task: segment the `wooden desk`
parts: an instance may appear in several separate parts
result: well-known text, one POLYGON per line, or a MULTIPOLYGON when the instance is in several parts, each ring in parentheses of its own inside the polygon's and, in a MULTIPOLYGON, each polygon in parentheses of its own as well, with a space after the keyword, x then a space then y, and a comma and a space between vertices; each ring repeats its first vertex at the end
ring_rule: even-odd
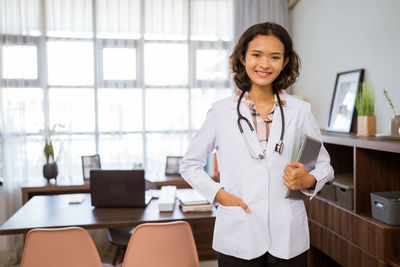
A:
POLYGON ((26 234, 30 229, 37 228, 48 228, 78 226, 88 229, 92 229, 135 226, 142 223, 149 222, 162 222, 182 220, 189 222, 191 224, 197 247, 200 260, 212 259, 216 259, 216 254, 211 248, 213 231, 215 219, 215 208, 212 212, 204 213, 183 213, 180 209, 177 203, 173 212, 160 213, 158 209, 157 200, 153 199, 146 208, 94 208, 91 204, 90 194, 78 194, 84 197, 84 201, 80 204, 69 204, 69 201, 76 196, 70 194, 52 195, 34 196, 0 227, 0 235, 19 234, 26 234))
MULTIPOLYGON (((84 193, 90 193, 90 181, 83 181, 83 178, 77 179, 73 179, 60 177, 55 182, 53 178, 49 184, 45 179, 34 180, 21 186, 22 204, 25 204, 28 200, 34 196, 39 195, 54 195, 61 194, 84 193)), ((165 185, 174 185, 178 188, 189 188, 190 186, 179 176, 165 176, 160 178, 154 179, 146 178, 146 188, 152 188, 159 189, 165 185)), ((219 182, 219 178, 214 178, 215 181, 219 182)))

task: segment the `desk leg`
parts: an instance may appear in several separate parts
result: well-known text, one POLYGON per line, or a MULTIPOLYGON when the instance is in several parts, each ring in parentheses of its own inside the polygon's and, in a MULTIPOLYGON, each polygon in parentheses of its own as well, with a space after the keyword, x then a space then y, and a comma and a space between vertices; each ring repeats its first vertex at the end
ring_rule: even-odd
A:
POLYGON ((21 191, 22 201, 22 205, 24 205, 29 199, 29 193, 25 190, 22 189, 21 191))
POLYGON ((217 254, 212 248, 212 244, 213 234, 214 228, 215 218, 206 218, 208 219, 198 220, 190 223, 191 225, 195 241, 199 258, 199 260, 209 260, 217 258, 217 254))

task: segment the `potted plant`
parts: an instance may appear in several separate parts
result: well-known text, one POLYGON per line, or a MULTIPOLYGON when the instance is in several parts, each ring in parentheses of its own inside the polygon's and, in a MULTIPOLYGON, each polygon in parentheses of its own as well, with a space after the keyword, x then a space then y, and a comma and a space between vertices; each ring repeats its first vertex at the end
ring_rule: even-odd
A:
MULTIPOLYGON (((64 127, 60 124, 56 124, 50 130, 46 131, 45 132, 45 144, 43 152, 44 152, 46 158, 46 162, 43 167, 43 176, 47 179, 49 180, 53 178, 56 179, 56 178, 58 174, 57 158, 55 158, 54 153, 54 145, 53 147, 54 140, 54 136, 56 132, 56 128, 59 127, 63 128, 64 127)), ((60 145, 60 151, 58 152, 61 152, 61 147, 60 145)))
POLYGON ((393 117, 390 123, 391 135, 395 136, 399 136, 400 134, 400 115, 396 115, 395 107, 386 89, 383 90, 384 95, 388 102, 392 110, 394 116, 393 117))
POLYGON ((375 100, 374 89, 373 85, 370 83, 365 83, 365 82, 361 84, 361 88, 357 94, 356 101, 356 109, 358 114, 357 121, 357 136, 375 136, 376 132, 376 119, 374 111, 375 100))

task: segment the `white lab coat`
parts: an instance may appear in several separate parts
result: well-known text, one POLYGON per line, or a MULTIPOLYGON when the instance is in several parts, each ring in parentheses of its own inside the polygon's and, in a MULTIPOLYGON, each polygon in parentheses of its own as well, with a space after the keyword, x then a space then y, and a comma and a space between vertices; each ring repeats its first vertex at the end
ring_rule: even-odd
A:
MULTIPOLYGON (((212 203, 218 190, 222 187, 228 192, 234 194, 243 200, 252 212, 247 213, 240 207, 218 206, 214 232, 213 249, 224 254, 248 260, 256 258, 268 252, 275 257, 286 259, 294 257, 309 249, 309 237, 308 222, 304 204, 302 200, 284 198, 287 190, 283 182, 283 170, 290 161, 292 150, 295 143, 299 144, 304 133, 321 140, 320 129, 313 116, 309 104, 292 97, 285 92, 287 107, 283 107, 285 118, 284 151, 281 155, 274 151, 275 145, 279 140, 281 131, 281 117, 279 108, 275 109, 274 118, 272 124, 265 158, 261 160, 251 158, 245 141, 238 128, 236 106, 233 96, 214 103, 208 113, 205 121, 201 128, 193 139, 183 160, 180 171, 182 177, 212 203), (220 183, 214 182, 204 170, 206 158, 216 148, 220 178, 220 183)), ((315 176, 317 182, 315 191, 301 190, 312 198, 322 188, 325 183, 333 178, 333 170, 330 164, 330 159, 326 149, 322 147, 315 168, 309 173, 315 176)), ((255 132, 251 132, 245 121, 242 120, 242 126, 249 144, 253 147, 253 151, 263 152, 255 132)), ((249 109, 241 102, 240 111, 254 126, 249 109)))

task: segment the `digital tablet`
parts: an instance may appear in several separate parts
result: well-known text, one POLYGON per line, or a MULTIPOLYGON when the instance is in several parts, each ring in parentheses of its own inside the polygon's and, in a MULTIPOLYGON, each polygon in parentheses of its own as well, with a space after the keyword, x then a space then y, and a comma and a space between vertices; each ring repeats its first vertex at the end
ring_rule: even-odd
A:
MULTIPOLYGON (((307 172, 309 172, 315 168, 315 165, 322 145, 321 141, 306 134, 304 134, 298 155, 296 161, 297 161, 305 165, 307 172)), ((285 197, 288 198, 300 198, 302 197, 302 193, 298 190, 294 190, 288 189, 285 197)))
POLYGON ((306 134, 304 134, 304 135, 298 156, 297 161, 305 165, 307 172, 309 172, 315 168, 315 165, 322 145, 321 141, 306 134))

